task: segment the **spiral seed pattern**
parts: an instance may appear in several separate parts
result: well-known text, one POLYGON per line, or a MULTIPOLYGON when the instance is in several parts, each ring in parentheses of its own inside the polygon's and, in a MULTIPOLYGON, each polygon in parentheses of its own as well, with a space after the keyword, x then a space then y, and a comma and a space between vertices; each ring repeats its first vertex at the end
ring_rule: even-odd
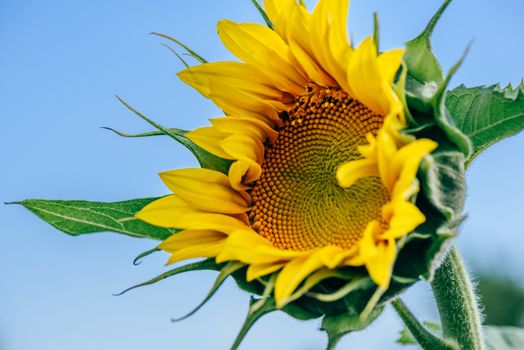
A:
POLYGON ((326 88, 312 89, 308 94, 300 97, 285 118, 276 141, 266 147, 261 177, 254 185, 251 195, 253 204, 249 214, 252 228, 278 248, 301 251, 331 245, 349 248, 359 241, 368 223, 376 219, 384 225, 381 220, 381 208, 389 199, 389 194, 378 177, 368 177, 358 180, 352 187, 344 189, 338 186, 335 176, 337 168, 345 162, 362 158, 356 147, 367 143, 365 136, 369 133, 376 134, 383 123, 383 117, 374 113, 361 103, 338 89, 326 88))

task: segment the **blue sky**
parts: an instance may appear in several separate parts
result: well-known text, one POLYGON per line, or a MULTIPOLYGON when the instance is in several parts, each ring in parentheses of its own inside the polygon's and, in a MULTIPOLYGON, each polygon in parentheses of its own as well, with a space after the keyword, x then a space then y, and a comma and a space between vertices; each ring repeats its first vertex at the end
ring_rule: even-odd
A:
MULTIPOLYGON (((220 44, 215 26, 218 19, 229 18, 238 21, 260 21, 249 0, 199 1, 128 1, 4 0, 0 4, 0 120, 2 135, 0 139, 0 201, 9 201, 33 198, 102 200, 109 201, 161 195, 167 192, 156 174, 163 170, 196 165, 186 150, 167 138, 122 139, 98 127, 109 126, 129 132, 147 131, 149 127, 121 106, 113 96, 117 93, 142 112, 162 124, 188 129, 204 125, 207 118, 219 116, 220 111, 178 80, 175 73, 183 68, 173 55, 159 44, 164 41, 147 33, 154 31, 170 34, 187 43, 211 61, 233 59, 220 44)), ((182 323, 170 324, 170 317, 180 315, 198 303, 212 283, 214 274, 205 272, 181 276, 116 298, 111 294, 163 272, 166 255, 156 254, 137 267, 130 263, 137 254, 156 245, 152 242, 107 234, 73 238, 60 233, 18 206, 0 206, 2 261, 0 269, 0 350, 99 350, 159 348, 184 349, 228 349, 247 310, 248 297, 229 282, 202 311, 182 323)), ((467 207, 468 217, 458 242, 471 267, 514 277, 524 286, 519 267, 523 265, 524 225, 521 220, 523 210, 524 136, 520 135, 500 143, 479 157, 470 168, 467 207)), ((473 38, 473 48, 452 83, 470 85, 517 82, 524 76, 524 44, 522 40, 524 4, 519 0, 495 2, 466 0, 453 2, 434 34, 434 49, 447 70, 473 38)), ((353 0, 349 27, 357 42, 372 31, 372 12, 380 13, 382 48, 394 48, 418 34, 441 1, 391 0, 353 0)), ((241 349, 310 350, 323 348, 325 339, 316 322, 300 323, 276 312, 259 321, 245 341, 241 349)), ((398 349, 393 343, 400 324, 390 309, 366 331, 349 336, 340 343, 340 349, 398 349)), ((434 317, 430 292, 422 282, 406 294, 406 301, 425 318, 434 317)))

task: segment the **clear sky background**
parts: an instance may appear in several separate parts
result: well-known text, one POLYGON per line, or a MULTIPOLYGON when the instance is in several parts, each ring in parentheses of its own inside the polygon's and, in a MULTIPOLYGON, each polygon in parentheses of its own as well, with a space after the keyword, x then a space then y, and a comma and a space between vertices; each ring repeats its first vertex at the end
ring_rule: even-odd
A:
MULTIPOLYGON (((147 33, 158 30, 186 42, 210 61, 232 59, 216 37, 216 22, 224 17, 239 21, 260 21, 249 0, 198 1, 164 0, 139 1, 107 0, 74 1, 66 0, 0 0, 0 202, 30 198, 75 199, 110 201, 162 195, 168 193, 156 174, 163 170, 196 165, 187 151, 168 138, 122 139, 98 127, 107 126, 130 132, 148 131, 149 127, 120 105, 113 96, 117 93, 145 114, 164 125, 189 129, 206 124, 206 118, 220 116, 219 110, 175 77, 182 66, 172 54, 159 44, 164 41, 147 33)), ((249 297, 230 282, 197 314, 184 322, 172 324, 169 319, 183 314, 200 301, 212 283, 215 274, 205 272, 186 274, 117 298, 111 294, 163 272, 166 255, 159 252, 135 268, 131 262, 137 254, 154 246, 155 242, 108 234, 99 234, 75 238, 63 235, 19 206, 0 206, 0 350, 59 350, 228 349, 245 316, 249 297)), ((522 285, 524 235, 523 212, 524 134, 496 145, 476 160, 469 171, 468 217, 458 242, 471 267, 514 278, 522 285)), ((434 48, 446 71, 459 57, 468 43, 474 38, 472 50, 452 83, 472 85, 517 82, 524 76, 523 4, 521 0, 488 1, 462 0, 452 4, 434 33, 434 48)), ((381 48, 397 48, 420 31, 442 1, 436 0, 353 0, 349 27, 357 42, 372 32, 372 12, 379 11, 381 22, 381 48)), ((325 336, 317 331, 318 321, 302 323, 276 312, 262 319, 249 333, 241 349, 314 350, 324 348, 325 336)), ((366 331, 348 336, 340 343, 340 349, 401 349, 393 343, 402 325, 389 310, 366 331)), ((407 292, 405 299, 424 318, 435 318, 430 292, 424 282, 407 292)))

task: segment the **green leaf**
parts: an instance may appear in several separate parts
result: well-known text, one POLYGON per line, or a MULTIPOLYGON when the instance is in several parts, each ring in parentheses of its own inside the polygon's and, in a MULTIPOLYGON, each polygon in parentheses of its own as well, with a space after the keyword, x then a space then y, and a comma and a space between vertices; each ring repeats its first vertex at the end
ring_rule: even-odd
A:
POLYGON ((153 284, 165 279, 185 272, 206 270, 219 271, 223 266, 223 264, 218 264, 212 259, 208 259, 194 263, 181 266, 168 271, 160 275, 145 282, 132 286, 117 294, 113 294, 116 296, 119 296, 124 294, 131 290, 141 287, 153 284))
POLYGON ((375 320, 382 313, 384 306, 374 308, 367 318, 362 318, 362 314, 349 313, 349 312, 337 315, 326 315, 323 319, 321 329, 327 333, 328 337, 328 350, 334 349, 339 340, 345 335, 351 332, 361 330, 365 328, 375 320))
POLYGON ((524 349, 524 329, 515 327, 503 326, 488 326, 484 328, 484 333, 486 340, 487 345, 490 350, 520 350, 524 349))
POLYGON ((446 106, 457 127, 466 135, 471 139, 473 146, 473 158, 489 146, 503 139, 519 133, 524 127, 524 84, 522 84, 513 90, 510 86, 502 89, 498 86, 465 88, 465 86, 460 86, 447 93, 446 100, 446 106))
MULTIPOLYGON (((231 161, 220 158, 206 151, 194 143, 189 138, 185 137, 186 131, 174 128, 167 129, 158 124, 145 116, 125 102, 125 101, 118 96, 115 97, 127 108, 148 123, 155 127, 164 134, 172 138, 184 146, 194 154, 198 161, 201 167, 216 170, 227 174, 231 161)), ((148 137, 152 135, 144 135, 148 137)))
POLYGON ((435 26, 446 8, 450 4, 451 0, 446 0, 433 17, 420 35, 406 43, 406 49, 404 59, 408 68, 408 75, 422 83, 431 82, 435 82, 438 86, 444 81, 443 76, 442 69, 438 61, 432 52, 431 43, 431 36, 435 26))
POLYGON ((96 202, 73 200, 48 200, 30 199, 19 202, 7 203, 10 204, 18 204, 22 205, 42 219, 63 232, 74 236, 78 235, 102 232, 114 232, 141 238, 148 238, 158 240, 163 240, 172 235, 176 231, 173 229, 167 229, 151 225, 135 218, 134 215, 145 206, 158 198, 144 198, 117 202, 96 202))

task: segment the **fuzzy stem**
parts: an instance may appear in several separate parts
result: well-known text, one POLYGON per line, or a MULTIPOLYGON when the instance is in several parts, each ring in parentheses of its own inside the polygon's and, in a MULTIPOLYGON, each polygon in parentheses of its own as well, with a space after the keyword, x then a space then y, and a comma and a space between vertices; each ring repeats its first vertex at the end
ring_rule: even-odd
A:
POLYGON ((436 272, 432 283, 432 287, 436 300, 440 315, 444 337, 454 339, 458 342, 463 350, 486 350, 483 337, 480 312, 478 308, 477 301, 471 281, 458 252, 453 246, 448 255, 441 266, 436 272))
POLYGON ((391 302, 393 307, 422 349, 435 350, 457 350, 458 348, 456 345, 445 341, 437 337, 428 331, 416 318, 400 298, 397 298, 391 302))

